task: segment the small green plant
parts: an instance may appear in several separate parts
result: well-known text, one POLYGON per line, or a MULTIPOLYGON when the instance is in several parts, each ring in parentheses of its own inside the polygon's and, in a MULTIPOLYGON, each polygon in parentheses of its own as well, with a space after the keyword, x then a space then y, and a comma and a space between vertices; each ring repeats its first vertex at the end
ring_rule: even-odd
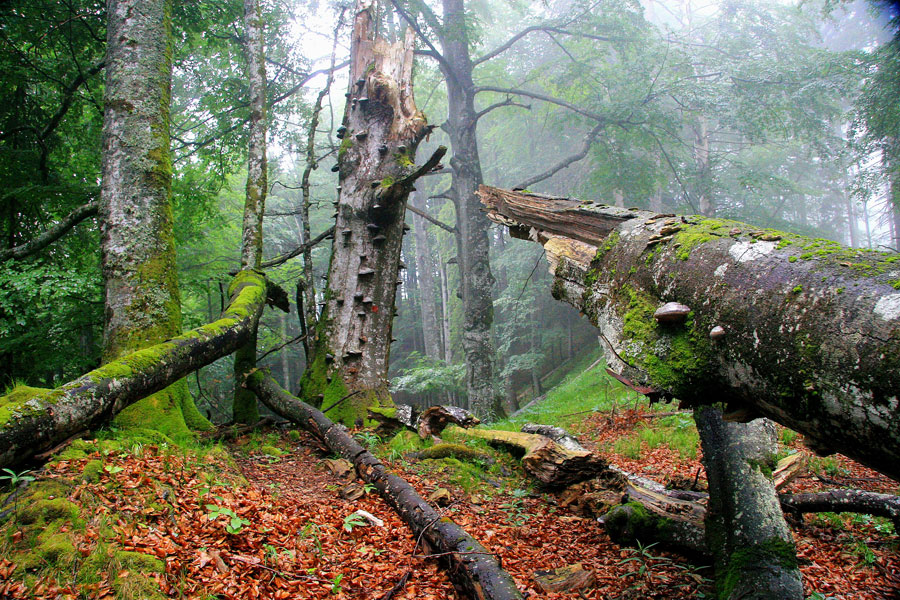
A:
POLYGON ((239 534, 244 527, 250 525, 250 521, 240 517, 232 510, 226 507, 222 507, 212 504, 207 504, 206 508, 208 512, 207 515, 210 521, 216 520, 220 516, 225 516, 227 519, 225 526, 225 530, 230 534, 239 534))
POLYGON ((331 587, 331 593, 335 595, 339 594, 341 591, 341 582, 344 574, 337 574, 331 581, 332 586, 331 587))
POLYGON ((506 521, 516 527, 521 527, 530 520, 532 516, 527 510, 524 504, 524 498, 528 496, 528 490, 516 489, 512 491, 513 499, 508 502, 500 505, 507 511, 506 521))
POLYGON ((315 552, 318 557, 322 552, 322 544, 319 536, 321 532, 319 527, 316 523, 308 522, 301 531, 301 539, 311 539, 315 548, 315 552))
POLYGON ((8 480, 10 489, 13 494, 14 506, 14 517, 16 522, 18 522, 18 494, 15 493, 16 488, 21 484, 30 482, 35 480, 34 476, 29 475, 30 470, 25 470, 17 473, 5 467, 3 471, 8 474, 0 476, 0 481, 8 480))
POLYGON ((780 437, 781 443, 786 446, 790 446, 797 438, 797 432, 787 428, 781 429, 780 437))
POLYGON ((343 527, 344 530, 349 533, 356 527, 366 526, 367 522, 363 517, 357 513, 351 513, 344 518, 343 527))
POLYGON ((353 437, 362 445, 367 448, 370 448, 376 444, 380 443, 381 439, 378 435, 373 432, 369 431, 361 431, 354 434, 353 437))
POLYGON ((375 490, 376 489, 374 485, 372 484, 366 483, 368 484, 364 484, 363 489, 364 493, 367 494, 375 490))
POLYGON ((630 589, 640 589, 652 582, 653 576, 651 569, 651 562, 669 562, 668 558, 653 555, 649 551, 656 543, 644 545, 637 541, 637 548, 632 548, 626 549, 633 555, 618 562, 619 565, 629 565, 633 569, 619 576, 622 579, 630 577, 634 578, 635 582, 630 589))

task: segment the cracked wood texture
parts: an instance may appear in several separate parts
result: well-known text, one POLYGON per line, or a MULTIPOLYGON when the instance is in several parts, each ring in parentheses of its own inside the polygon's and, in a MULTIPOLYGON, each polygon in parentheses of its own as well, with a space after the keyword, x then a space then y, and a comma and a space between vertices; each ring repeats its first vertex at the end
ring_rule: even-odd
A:
POLYGON ((273 379, 260 371, 255 371, 247 380, 248 387, 258 394, 260 400, 276 413, 294 422, 324 442, 329 449, 352 463, 360 477, 375 488, 382 497, 407 524, 424 546, 422 554, 433 553, 448 565, 449 574, 455 585, 469 597, 479 600, 513 600, 522 598, 511 576, 502 569, 498 560, 448 516, 442 516, 421 497, 409 483, 391 472, 374 456, 353 439, 344 428, 332 421, 321 412, 281 389, 273 379))
POLYGON ((349 94, 343 124, 338 135, 343 139, 338 153, 340 186, 325 305, 317 329, 313 359, 302 380, 303 396, 328 407, 352 391, 362 392, 337 404, 328 414, 335 420, 349 425, 366 417, 368 406, 391 403, 388 389, 387 372, 406 205, 415 178, 423 174, 413 163, 417 146, 429 130, 424 116, 415 106, 412 88, 414 33, 409 28, 395 41, 386 40, 380 33, 389 29, 377 21, 379 13, 371 0, 359 0, 352 34, 349 94))
POLYGON ((746 420, 763 415, 804 434, 814 448, 823 452, 838 451, 892 477, 900 477, 900 414, 897 395, 900 388, 900 291, 900 255, 848 249, 837 243, 754 227, 744 223, 693 216, 683 217, 481 186, 479 194, 492 220, 509 226, 513 235, 542 243, 554 276, 553 295, 583 311, 604 335, 608 365, 651 398, 677 398, 688 407, 727 401, 726 418, 746 420), (692 312, 679 323, 657 323, 654 311, 670 300, 684 303, 692 312), (710 335, 715 327, 722 327, 720 335, 710 335))

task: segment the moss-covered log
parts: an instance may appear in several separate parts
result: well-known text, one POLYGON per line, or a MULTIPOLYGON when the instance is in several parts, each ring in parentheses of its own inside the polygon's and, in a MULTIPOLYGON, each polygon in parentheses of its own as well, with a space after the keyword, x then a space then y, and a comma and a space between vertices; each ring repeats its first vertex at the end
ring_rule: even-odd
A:
POLYGON ((599 455, 584 449, 571 449, 543 435, 498 430, 480 429, 465 429, 452 425, 446 431, 451 431, 453 435, 485 440, 489 443, 515 449, 522 456, 521 461, 526 472, 544 485, 551 488, 560 488, 595 477, 607 467, 606 463, 599 455))
POLYGON ((266 301, 266 282, 263 275, 252 271, 242 271, 229 286, 230 304, 218 320, 163 342, 124 356, 56 389, 51 390, 18 386, 7 395, 0 397, 0 467, 9 467, 25 461, 36 454, 53 447, 77 432, 104 422, 124 408, 162 389, 199 368, 229 354, 244 343, 255 328, 266 301))
POLYGON ((421 169, 414 164, 417 145, 430 131, 423 114, 415 106, 412 88, 414 34, 410 28, 393 43, 383 36, 389 30, 383 10, 379 11, 372 0, 357 0, 351 43, 350 81, 344 122, 338 134, 342 139, 338 155, 339 193, 325 304, 317 326, 311 359, 301 381, 303 397, 321 401, 333 419, 348 424, 365 421, 369 406, 392 406, 387 379, 388 362, 407 199, 415 180, 436 166, 446 150, 442 146, 421 169), (337 405, 337 401, 355 391, 361 392, 337 405))
POLYGON ((353 463, 359 476, 374 487, 390 506, 401 516, 417 537, 425 542, 433 553, 442 555, 449 564, 449 573, 455 584, 463 589, 470 597, 482 600, 492 599, 501 600, 522 598, 513 580, 501 567, 493 555, 448 517, 439 514, 403 479, 389 472, 378 459, 362 447, 341 427, 333 422, 320 411, 308 405, 279 387, 273 380, 261 371, 256 371, 248 379, 247 384, 270 409, 307 430, 321 440, 334 452, 353 463))
POLYGON ((900 255, 848 249, 833 242, 757 228, 744 223, 699 217, 680 217, 481 186, 480 194, 491 218, 510 227, 514 235, 534 239, 544 246, 554 277, 553 295, 584 311, 606 339, 608 364, 651 398, 676 397, 689 407, 728 398, 728 413, 746 420, 763 415, 802 433, 817 449, 841 452, 895 478, 900 477, 900 255), (655 312, 668 302, 680 302, 690 310, 683 318, 656 319, 655 312))

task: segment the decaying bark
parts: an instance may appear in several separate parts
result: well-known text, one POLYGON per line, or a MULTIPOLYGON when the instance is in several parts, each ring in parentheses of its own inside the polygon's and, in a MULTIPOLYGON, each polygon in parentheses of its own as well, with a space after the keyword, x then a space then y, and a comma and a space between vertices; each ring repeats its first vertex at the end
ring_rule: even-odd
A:
POLYGON ((420 169, 413 162, 417 146, 430 130, 421 112, 416 108, 412 94, 413 32, 408 30, 402 40, 393 43, 378 35, 377 15, 371 0, 358 0, 351 42, 350 88, 343 127, 338 131, 342 141, 339 153, 340 190, 326 300, 319 323, 313 357, 302 380, 303 397, 321 399, 325 407, 353 391, 363 392, 329 411, 334 419, 348 424, 365 418, 368 406, 391 403, 386 377, 407 198, 415 180, 436 166, 446 150, 442 148, 420 169))
POLYGON ((481 429, 463 429, 455 426, 448 429, 456 435, 486 440, 490 443, 513 448, 523 455, 521 461, 526 472, 548 488, 560 488, 595 477, 607 467, 604 460, 594 453, 586 450, 571 450, 545 436, 518 432, 481 429))
MULTIPOLYGON (((243 0, 244 45, 250 101, 250 110, 248 152, 248 168, 242 229, 241 258, 241 269, 261 269, 263 244, 263 218, 267 193, 266 114, 266 85, 265 54, 263 38, 263 19, 258 0, 243 0)), ((257 343, 257 332, 253 331, 248 343, 235 352, 234 363, 234 385, 233 418, 236 423, 251 424, 260 420, 255 395, 242 386, 243 379, 256 365, 257 343)))
POLYGON ((121 357, 71 382, 53 390, 17 386, 8 395, 0 397, 0 467, 10 467, 26 461, 31 457, 54 446, 77 432, 103 423, 126 407, 168 386, 195 370, 229 354, 245 342, 255 327, 266 301, 266 283, 263 275, 250 271, 243 271, 235 278, 229 289, 231 301, 219 320, 160 343, 121 357))
MULTIPOLYGON (((181 312, 170 197, 171 171, 169 124, 171 65, 171 2, 167 0, 111 0, 108 4, 106 79, 104 109, 101 200, 100 204, 102 267, 105 289, 105 311, 103 361, 107 362, 181 334, 181 312)), ((196 409, 183 381, 117 414, 118 427, 156 428, 168 434, 187 433, 188 428, 206 428, 211 426, 196 409)))
POLYGON ((803 513, 834 512, 851 512, 883 517, 892 520, 896 530, 900 530, 900 497, 886 494, 856 490, 830 490, 816 493, 801 493, 789 495, 781 495, 779 499, 782 507, 786 512, 803 513))
POLYGON ((757 419, 748 423, 728 423, 723 420, 721 411, 713 407, 702 407, 695 410, 695 419, 700 437, 710 493, 705 523, 707 544, 714 558, 715 577, 720 599, 804 599, 803 588, 791 532, 784 518, 771 476, 777 448, 775 426, 766 419, 757 419))
POLYGON ((417 419, 416 428, 421 439, 433 438, 439 441, 439 435, 450 423, 463 428, 468 428, 479 424, 480 420, 472 413, 459 407, 451 406, 432 406, 421 413, 417 419))
POLYGON ((247 385, 257 393, 262 401, 278 414, 296 423, 324 442, 330 450, 352 462, 359 476, 374 487, 383 498, 403 519, 417 537, 426 543, 432 553, 442 555, 449 564, 449 573, 454 583, 475 599, 521 599, 513 580, 501 567, 492 554, 448 517, 439 514, 403 479, 389 472, 377 458, 363 448, 340 426, 335 424, 322 413, 281 389, 274 380, 258 370, 248 378, 247 385))
POLYGON ((894 286, 900 279, 895 255, 846 249, 835 243, 752 227, 742 223, 698 217, 679 217, 518 192, 481 187, 480 195, 492 219, 510 226, 513 234, 539 241, 544 247, 555 278, 553 294, 585 312, 605 338, 608 363, 636 388, 656 399, 676 396, 686 406, 703 405, 717 398, 729 398, 727 413, 747 419, 762 415, 800 432, 818 449, 838 451, 893 477, 900 477, 900 363, 900 294, 894 286), (672 300, 688 306, 691 312, 680 322, 657 322, 654 311, 672 300))

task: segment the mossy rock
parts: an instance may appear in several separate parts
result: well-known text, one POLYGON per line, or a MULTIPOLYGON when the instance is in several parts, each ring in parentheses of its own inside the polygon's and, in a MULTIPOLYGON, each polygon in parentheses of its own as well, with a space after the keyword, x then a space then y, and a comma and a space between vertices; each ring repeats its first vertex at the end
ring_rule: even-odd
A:
POLYGON ((416 433, 408 430, 403 430, 396 434, 389 442, 389 448, 398 452, 405 453, 420 451, 427 447, 426 443, 422 441, 416 433))

